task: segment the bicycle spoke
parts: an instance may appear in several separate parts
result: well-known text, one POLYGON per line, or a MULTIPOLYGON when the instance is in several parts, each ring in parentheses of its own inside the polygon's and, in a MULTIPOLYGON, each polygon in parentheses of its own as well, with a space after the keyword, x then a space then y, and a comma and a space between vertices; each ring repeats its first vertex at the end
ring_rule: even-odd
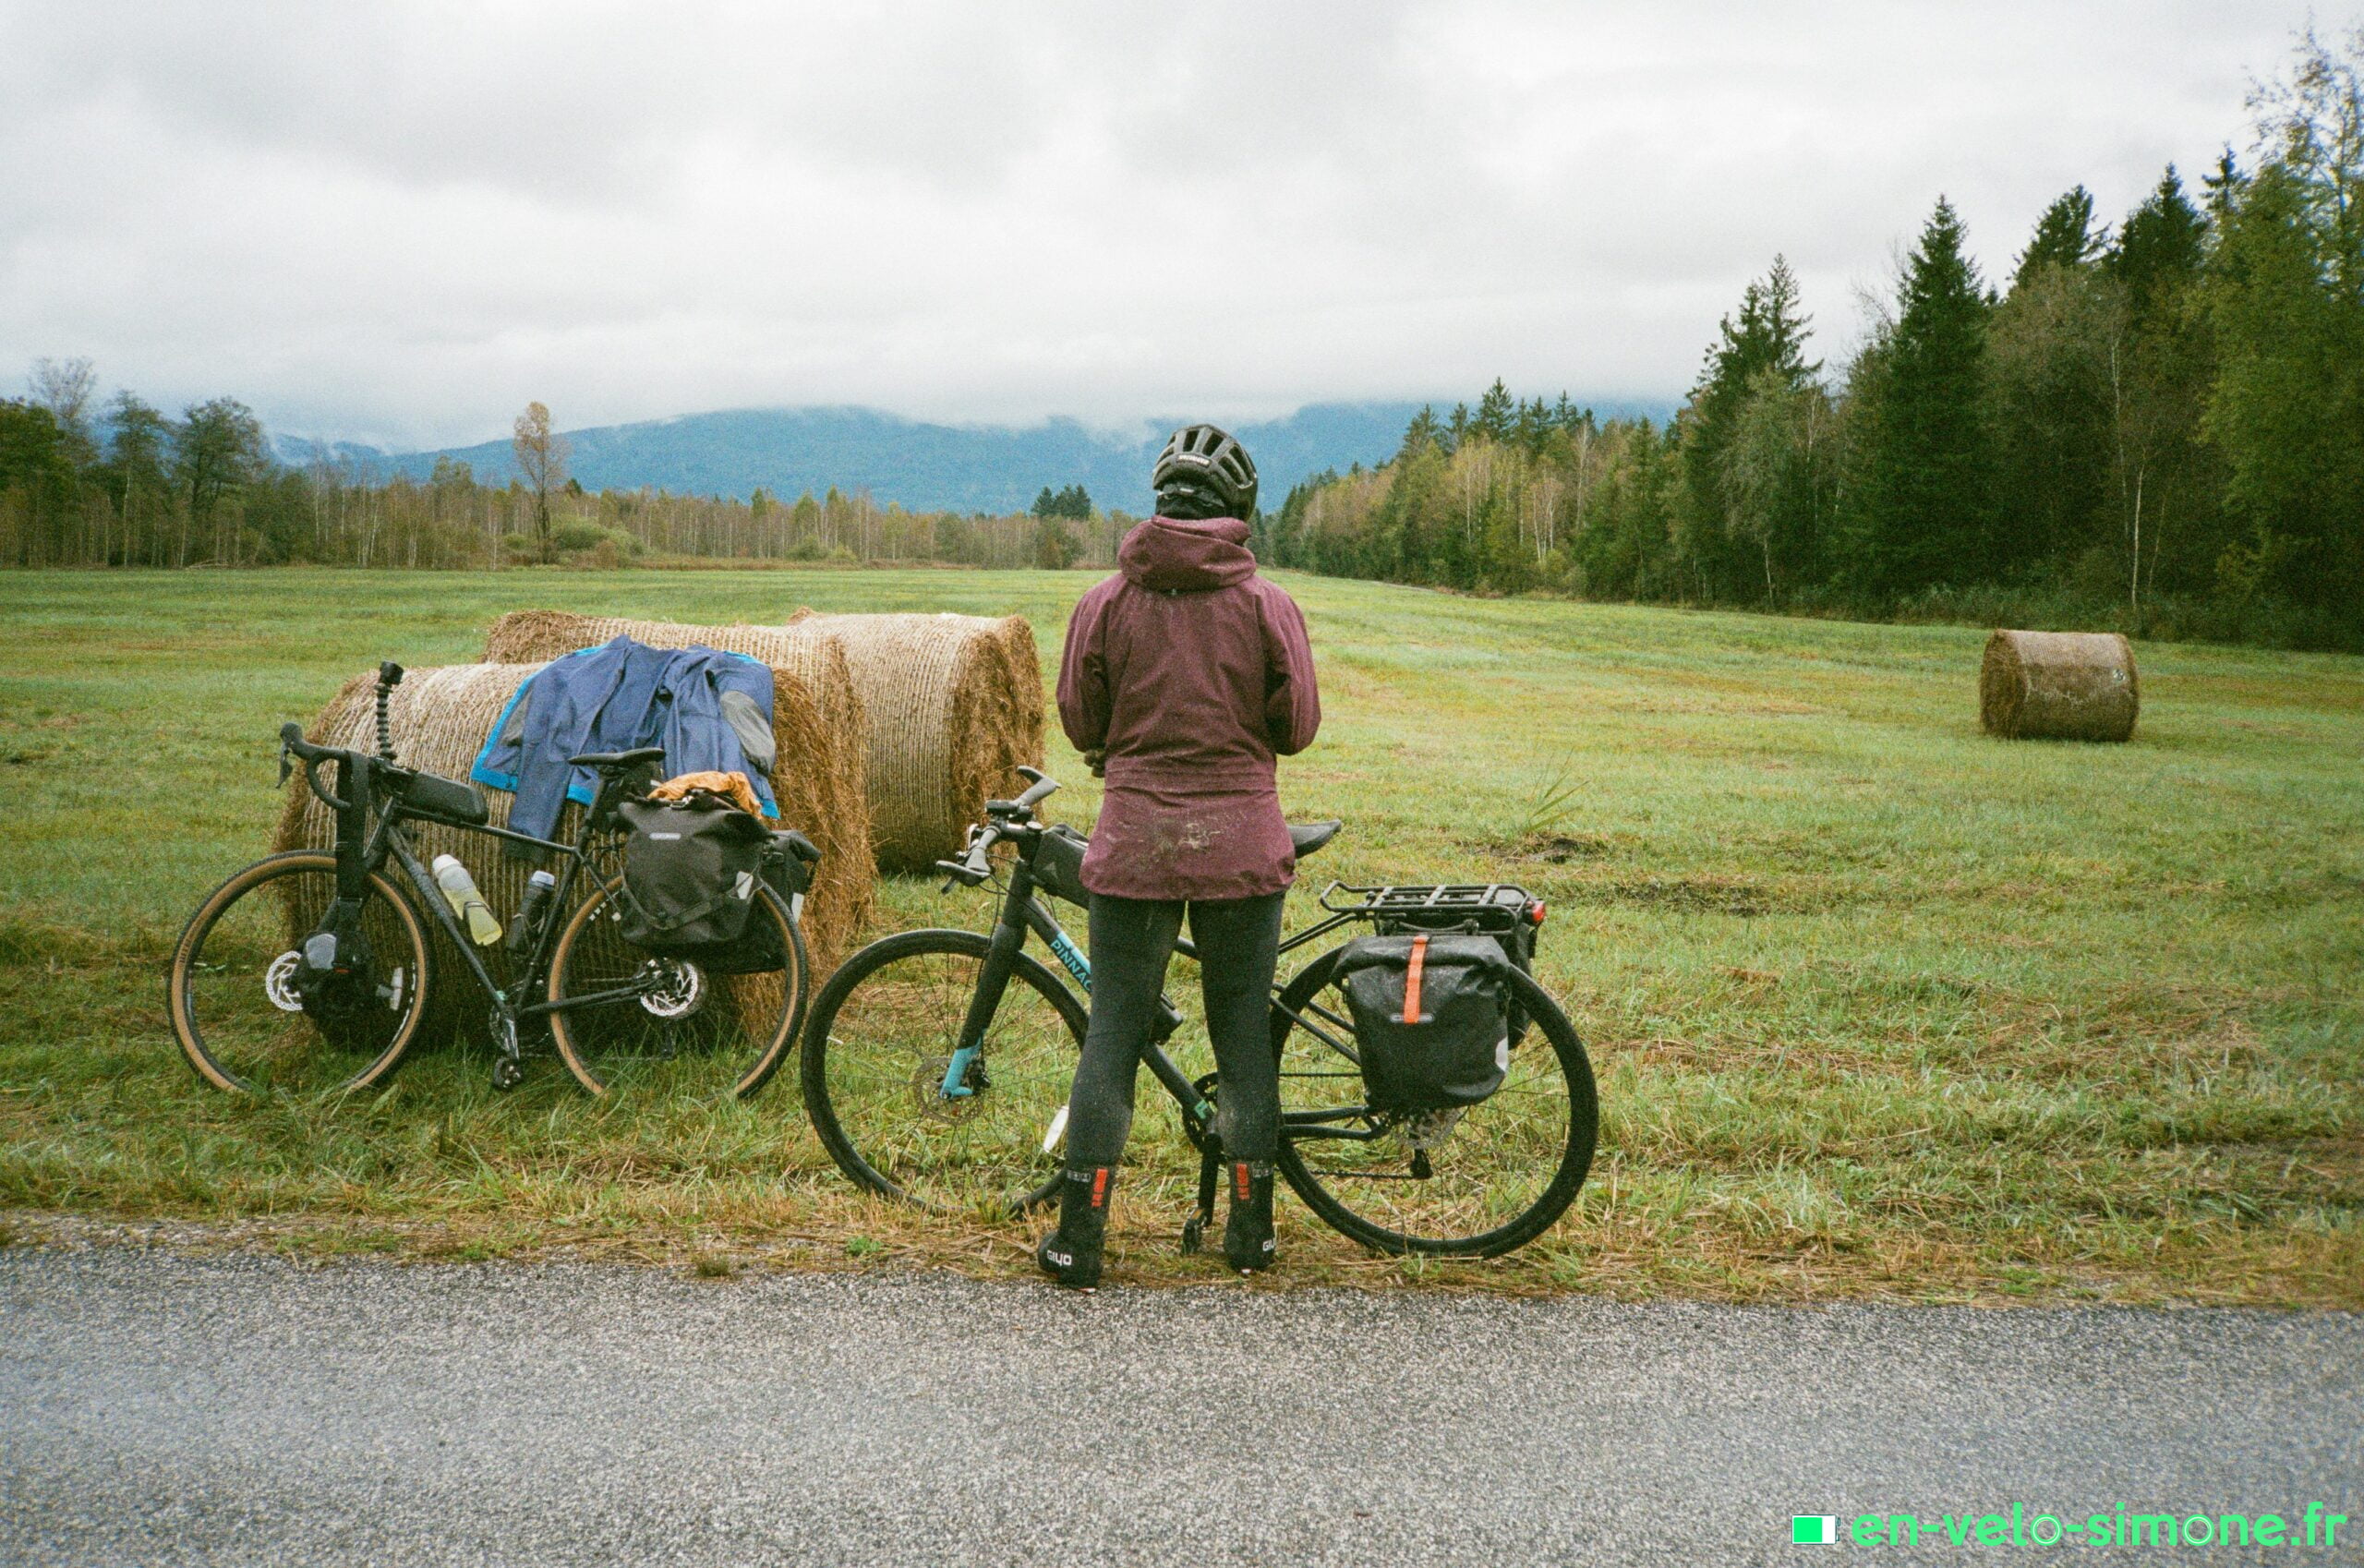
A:
POLYGON ((326 984, 305 981, 298 948, 321 923, 335 897, 335 873, 325 856, 255 867, 211 900, 186 935, 175 963, 175 1023, 185 1047, 229 1081, 251 1092, 313 1093, 334 1090, 390 1070, 389 1053, 424 1007, 418 928, 376 887, 362 905, 356 940, 348 944, 353 971, 326 984))
POLYGON ((1021 980, 1013 980, 979 1043, 981 1048, 950 1094, 946 1088, 983 963, 982 950, 913 948, 907 943, 886 959, 860 956, 849 965, 850 987, 834 982, 816 1015, 817 1040, 807 1044, 807 1099, 824 1105, 843 1152, 832 1150, 858 1178, 934 1208, 1000 1214, 1044 1187, 1057 1168, 1058 1155, 1043 1150, 1045 1135, 1066 1104, 1077 1055, 1077 1031, 1055 1002, 1021 980))

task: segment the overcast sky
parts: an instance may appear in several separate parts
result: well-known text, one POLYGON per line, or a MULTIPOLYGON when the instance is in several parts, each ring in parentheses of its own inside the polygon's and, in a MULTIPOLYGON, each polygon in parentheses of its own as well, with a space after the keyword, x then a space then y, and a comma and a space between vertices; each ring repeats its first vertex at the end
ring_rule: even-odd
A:
POLYGON ((1858 333, 1857 287, 1882 284, 1940 191, 1956 200, 1989 276, 2006 271, 2044 202, 2081 180, 2115 217, 2176 161, 2194 183, 2227 139, 2246 145, 2245 88, 2285 63, 2304 4, 1913 3, 1126 5, 571 4, 498 0, 411 6, 0 0, 0 395, 35 356, 90 356, 103 380, 169 405, 227 392, 286 431, 422 445, 492 438, 533 397, 570 428, 727 406, 854 402, 956 420, 1273 414, 1310 400, 1469 395, 1499 373, 1517 390, 1672 400, 1688 385, 1718 319, 1779 251, 1800 271, 1824 356, 1840 360, 1858 333))

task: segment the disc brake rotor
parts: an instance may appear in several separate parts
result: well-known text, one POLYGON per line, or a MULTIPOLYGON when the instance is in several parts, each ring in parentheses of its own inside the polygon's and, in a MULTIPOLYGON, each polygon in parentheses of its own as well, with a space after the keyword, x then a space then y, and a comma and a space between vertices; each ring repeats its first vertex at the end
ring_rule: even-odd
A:
POLYGON ((653 987, 639 997, 639 1004, 649 1015, 670 1021, 684 1019, 697 1012, 704 1003, 708 990, 703 971, 694 964, 669 959, 652 959, 644 973, 652 976, 653 987))
POLYGON ((304 1002, 296 986, 295 976, 303 960, 300 952, 290 949, 273 959, 264 971, 262 983, 267 998, 275 1007, 283 1012, 297 1013, 304 1011, 304 1002))
MULTIPOLYGON (((946 1056, 922 1056, 911 1080, 912 1095, 921 1115, 932 1120, 948 1122, 961 1118, 979 1106, 981 1094, 955 1097, 944 1094, 944 1080, 952 1060, 946 1056)), ((970 1088, 983 1088, 981 1065, 972 1063, 969 1078, 970 1088)))

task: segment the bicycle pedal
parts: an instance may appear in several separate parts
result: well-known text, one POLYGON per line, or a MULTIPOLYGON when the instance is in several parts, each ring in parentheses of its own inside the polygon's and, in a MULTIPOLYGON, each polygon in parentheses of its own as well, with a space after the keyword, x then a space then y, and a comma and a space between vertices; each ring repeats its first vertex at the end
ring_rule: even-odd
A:
POLYGON ((1180 1248, 1182 1254, 1186 1256, 1194 1255, 1200 1251, 1203 1241, 1204 1226, 1201 1219, 1194 1215, 1183 1227, 1180 1248))

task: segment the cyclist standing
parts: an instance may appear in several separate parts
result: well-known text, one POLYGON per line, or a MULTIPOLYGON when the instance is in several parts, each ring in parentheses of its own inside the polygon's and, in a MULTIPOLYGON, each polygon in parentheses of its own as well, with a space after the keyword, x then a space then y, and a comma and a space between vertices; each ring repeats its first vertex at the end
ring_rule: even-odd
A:
POLYGON ((1226 1261, 1245 1272, 1275 1261, 1272 1203, 1280 1108, 1268 1010, 1285 893, 1296 860, 1276 793, 1275 754, 1295 754, 1313 740, 1321 718, 1314 668, 1301 611, 1283 589, 1260 578, 1246 544, 1258 486, 1249 455, 1224 430, 1201 423, 1174 432, 1152 470, 1158 513, 1128 532, 1118 551, 1120 572, 1086 593, 1068 621, 1057 694, 1063 730, 1107 782, 1081 874, 1091 901, 1092 1016, 1070 1099, 1059 1223, 1038 1247, 1037 1263, 1063 1285, 1084 1288, 1098 1282, 1114 1172, 1129 1130, 1137 1068, 1186 912, 1200 964, 1206 1017, 1221 1078, 1218 1127, 1227 1164, 1226 1261))

